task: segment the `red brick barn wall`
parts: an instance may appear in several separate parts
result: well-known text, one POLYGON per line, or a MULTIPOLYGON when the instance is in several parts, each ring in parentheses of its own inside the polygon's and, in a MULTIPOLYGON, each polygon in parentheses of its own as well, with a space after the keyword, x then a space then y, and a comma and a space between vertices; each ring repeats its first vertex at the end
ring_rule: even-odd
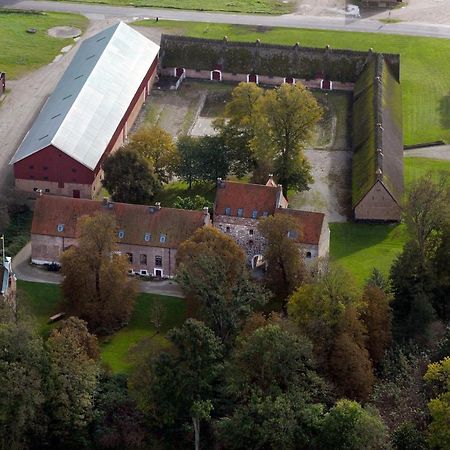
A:
POLYGON ((31 191, 35 188, 42 189, 49 189, 49 193, 58 195, 73 196, 73 190, 80 190, 81 197, 86 198, 91 198, 91 187, 94 180, 94 172, 51 145, 14 164, 14 174, 16 181, 16 188, 20 190, 31 191))

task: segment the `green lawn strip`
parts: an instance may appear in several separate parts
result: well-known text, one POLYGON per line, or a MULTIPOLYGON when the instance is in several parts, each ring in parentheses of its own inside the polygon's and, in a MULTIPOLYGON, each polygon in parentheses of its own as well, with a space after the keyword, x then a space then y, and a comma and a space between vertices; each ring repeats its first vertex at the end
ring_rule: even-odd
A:
POLYGON ((192 198, 199 195, 214 203, 215 195, 215 187, 213 183, 195 183, 192 185, 192 189, 188 189, 188 183, 177 181, 165 185, 162 191, 157 196, 155 200, 161 203, 161 206, 166 207, 172 207, 178 196, 183 197, 188 197, 192 198))
POLYGON ((442 139, 450 142, 450 128, 447 114, 450 102, 450 57, 450 40, 444 39, 369 33, 329 31, 286 28, 264 28, 252 26, 188 22, 161 21, 157 22, 149 20, 137 22, 134 25, 155 26, 163 28, 165 33, 182 34, 197 37, 221 39, 226 35, 230 40, 255 41, 259 37, 263 42, 289 45, 293 45, 297 42, 304 46, 323 47, 329 44, 334 48, 342 48, 367 51, 370 47, 379 52, 392 53, 401 53, 401 76, 403 95, 403 116, 405 144, 429 142, 442 139))
POLYGON ((126 373, 131 369, 133 364, 129 354, 131 349, 144 339, 149 338, 163 346, 167 343, 163 333, 174 327, 181 325, 186 318, 186 304, 184 299, 166 296, 150 294, 140 294, 137 299, 134 311, 131 319, 128 325, 110 337, 103 340, 101 346, 102 360, 116 373, 126 373), (166 309, 165 319, 163 323, 162 331, 163 335, 156 335, 154 327, 150 324, 150 311, 152 304, 157 300, 161 301, 164 305, 166 309))
POLYGON ((404 177, 406 186, 410 186, 413 181, 432 172, 433 180, 438 181, 440 176, 445 174, 450 175, 450 161, 436 159, 417 157, 404 157, 404 177))
MULTIPOLYGON (((110 337, 102 339, 101 346, 101 357, 103 362, 109 366, 115 372, 128 372, 133 365, 129 358, 129 351, 141 341, 147 338, 151 338, 161 346, 168 345, 164 335, 168 330, 183 323, 186 317, 186 305, 184 299, 143 293, 138 296, 131 319, 128 325, 110 337), (162 301, 166 309, 165 317, 160 335, 155 335, 155 331, 150 322, 150 307, 155 300, 162 301)), ((38 332, 46 338, 55 324, 48 324, 49 317, 61 311, 61 293, 60 286, 52 284, 18 281, 18 300, 20 309, 35 322, 38 332)))
POLYGON ((336 262, 351 273, 359 286, 363 285, 364 281, 368 278, 375 267, 387 276, 391 265, 396 256, 402 251, 403 246, 406 241, 406 233, 405 226, 401 224, 366 224, 344 223, 330 223, 330 230, 331 234, 330 253, 331 259, 336 262))
POLYGON ((80 15, 63 13, 11 12, 0 9, 0 71, 6 72, 8 79, 14 79, 51 62, 63 47, 74 43, 74 39, 63 39, 51 37, 47 34, 47 29, 57 26, 73 26, 85 31, 89 19, 80 15), (29 28, 37 29, 36 33, 26 33, 29 28))
POLYGON ((67 0, 76 3, 94 3, 141 7, 155 7, 179 9, 207 11, 221 11, 260 14, 284 14, 293 12, 296 1, 292 0, 285 2, 282 0, 236 0, 221 2, 217 0, 67 0))
POLYGON ((34 320, 36 324, 38 332, 43 336, 47 336, 50 331, 55 325, 48 324, 48 321, 51 316, 59 312, 62 312, 59 306, 61 303, 61 293, 59 285, 42 283, 29 282, 18 280, 18 300, 19 310, 23 312, 34 320))

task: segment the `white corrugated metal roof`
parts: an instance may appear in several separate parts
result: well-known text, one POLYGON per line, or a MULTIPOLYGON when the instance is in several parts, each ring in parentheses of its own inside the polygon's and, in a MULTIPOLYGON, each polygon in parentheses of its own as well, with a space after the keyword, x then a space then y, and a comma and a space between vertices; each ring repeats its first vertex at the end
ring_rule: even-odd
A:
POLYGON ((99 161, 145 76, 159 51, 159 46, 126 24, 121 22, 88 39, 83 42, 66 71, 19 147, 10 163, 10 165, 27 157, 51 144, 90 169, 94 169, 99 161))

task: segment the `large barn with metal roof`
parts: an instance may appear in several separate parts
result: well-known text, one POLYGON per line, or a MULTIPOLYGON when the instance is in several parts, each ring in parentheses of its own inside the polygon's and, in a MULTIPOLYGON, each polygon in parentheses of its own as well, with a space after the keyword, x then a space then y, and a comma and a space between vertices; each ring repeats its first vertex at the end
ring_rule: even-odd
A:
POLYGON ((104 159, 122 145, 146 98, 149 94, 155 76, 160 47, 124 23, 120 23, 106 29, 83 42, 54 91, 49 98, 12 159, 17 189, 26 191, 41 190, 48 193, 73 197, 91 198, 100 190, 102 174, 101 166, 104 159))

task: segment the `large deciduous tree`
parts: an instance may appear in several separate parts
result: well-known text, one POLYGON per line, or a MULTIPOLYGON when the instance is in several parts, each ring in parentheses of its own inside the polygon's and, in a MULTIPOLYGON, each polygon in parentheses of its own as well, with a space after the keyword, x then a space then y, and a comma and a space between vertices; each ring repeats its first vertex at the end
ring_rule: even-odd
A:
POLYGON ((153 167, 149 163, 146 158, 130 147, 125 146, 107 158, 103 165, 104 175, 103 185, 110 193, 114 201, 127 203, 142 204, 150 203, 160 188, 158 180, 154 173, 153 167))
POLYGON ((222 354, 223 350, 220 341, 209 328, 202 323, 189 318, 180 329, 175 329, 167 335, 173 347, 164 351, 157 357, 149 360, 148 364, 143 364, 138 367, 131 381, 132 389, 141 407, 148 415, 156 429, 170 440, 180 439, 180 435, 187 440, 186 431, 191 424, 198 427, 201 420, 206 418, 206 408, 210 413, 217 397, 218 383, 223 369, 222 354))
POLYGON ((61 262, 64 279, 62 283, 62 291, 70 311, 88 322, 90 328, 100 333, 108 333, 119 328, 128 321, 133 308, 136 291, 134 281, 127 276, 129 265, 128 258, 124 255, 117 254, 115 222, 112 216, 107 213, 100 213, 90 217, 84 217, 79 220, 80 236, 77 246, 72 246, 62 255, 61 262))
POLYGON ((255 330, 254 333, 239 340, 230 360, 227 379, 229 392, 234 400, 234 405, 230 413, 218 422, 219 436, 221 443, 228 449, 253 448, 282 449, 296 449, 300 441, 305 448, 311 446, 318 431, 323 407, 320 401, 324 399, 324 391, 325 385, 314 369, 311 344, 306 338, 296 336, 282 329, 277 325, 267 325, 255 330))
POLYGON ((46 399, 48 360, 43 348, 42 338, 36 336, 25 324, 1 323, 0 328, 0 443, 1 449, 22 449, 29 448, 45 434, 47 422, 43 407, 46 399))
POLYGON ((160 183, 168 183, 178 163, 178 151, 171 135, 160 127, 156 126, 143 126, 136 131, 131 137, 130 141, 127 147, 136 151, 147 159, 157 176, 160 183))
POLYGON ((51 386, 48 399, 50 420, 49 429, 51 439, 54 445, 82 442, 80 437, 86 434, 86 429, 93 417, 94 396, 97 386, 99 350, 96 337, 88 332, 85 322, 75 317, 71 317, 59 325, 57 329, 53 330, 46 344, 49 356, 50 364, 49 374, 51 386))
POLYGON ((285 215, 278 215, 261 219, 258 225, 259 230, 266 240, 266 245, 264 253, 264 258, 267 264, 266 277, 267 284, 269 288, 273 293, 275 297, 284 303, 289 295, 296 289, 306 280, 307 276, 305 265, 296 241, 301 235, 301 231, 297 223, 292 217, 285 215))
POLYGON ((256 104, 256 109, 259 114, 255 137, 251 144, 257 158, 267 158, 273 163, 273 172, 278 183, 283 186, 283 194, 287 197, 288 189, 294 189, 298 191, 309 190, 308 185, 313 181, 310 172, 310 166, 303 153, 304 148, 311 138, 315 127, 322 114, 321 108, 311 93, 300 83, 293 85, 285 83, 273 90, 268 90, 262 98, 256 104))
POLYGON ((381 362, 388 347, 391 341, 392 334, 391 332, 392 312, 389 304, 390 300, 383 290, 372 285, 367 285, 364 290, 362 301, 364 308, 362 319, 367 329, 368 340, 367 341, 367 348, 374 364, 377 365, 381 362))
POLYGON ((221 338, 224 343, 230 344, 248 316, 256 305, 263 303, 266 299, 266 295, 255 282, 250 279, 246 265, 246 259, 243 250, 229 237, 212 227, 203 227, 195 232, 193 236, 180 245, 176 255, 178 279, 185 292, 199 307, 198 316, 221 338))
POLYGON ((362 449, 373 450, 378 450, 384 448, 389 448, 388 443, 388 431, 377 410, 369 407, 363 408, 357 402, 346 400, 340 400, 336 404, 326 415, 322 425, 321 435, 319 439, 319 448, 325 450, 358 450, 362 449))

